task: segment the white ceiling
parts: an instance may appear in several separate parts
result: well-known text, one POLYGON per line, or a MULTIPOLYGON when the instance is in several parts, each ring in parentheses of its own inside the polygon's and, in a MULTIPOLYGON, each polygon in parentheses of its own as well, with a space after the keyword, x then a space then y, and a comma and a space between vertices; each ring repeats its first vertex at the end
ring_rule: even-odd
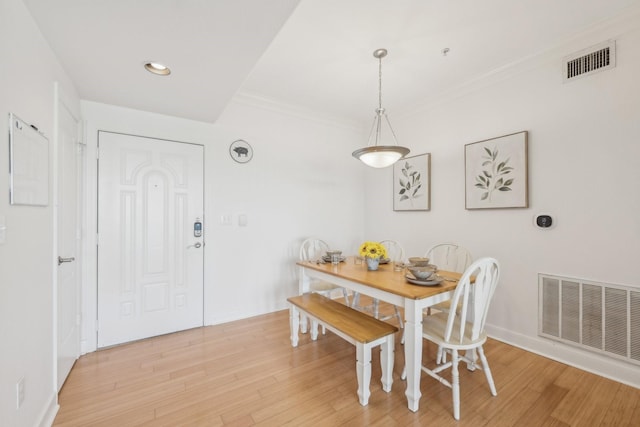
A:
POLYGON ((378 65, 372 54, 376 48, 388 48, 389 54, 383 61, 383 103, 392 117, 394 109, 404 109, 531 56, 545 51, 639 4, 638 0, 229 0, 24 0, 43 33, 74 82, 83 99, 210 122, 214 122, 236 92, 352 120, 370 120, 377 105, 378 65), (151 75, 141 67, 148 60, 166 63, 174 72, 167 78, 151 75), (446 56, 441 53, 444 48, 451 49, 446 56))

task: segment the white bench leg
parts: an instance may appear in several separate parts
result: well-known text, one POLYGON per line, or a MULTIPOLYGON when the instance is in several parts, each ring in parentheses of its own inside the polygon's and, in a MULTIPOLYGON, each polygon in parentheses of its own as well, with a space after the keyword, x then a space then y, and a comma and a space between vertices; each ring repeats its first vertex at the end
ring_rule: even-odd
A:
POLYGON ((302 334, 307 333, 308 327, 308 318, 303 314, 301 314, 300 323, 300 330, 302 334))
POLYGON ((292 303, 290 306, 290 314, 289 318, 290 322, 290 336, 292 347, 297 347, 298 343, 299 335, 298 336, 299 328, 299 320, 300 316, 298 311, 292 303))
POLYGON ((356 346, 356 358, 357 356, 356 366, 358 389, 357 393, 359 397, 360 404, 363 406, 367 406, 370 395, 371 363, 371 346, 367 344, 357 343, 356 346))
POLYGON ((382 376, 381 379, 382 387, 385 392, 390 392, 392 387, 393 379, 394 355, 394 334, 390 334, 386 339, 386 341, 380 345, 380 359, 382 376))
POLYGON ((318 323, 316 320, 312 320, 311 323, 311 327, 310 331, 311 339, 314 341, 316 341, 318 336, 318 323))

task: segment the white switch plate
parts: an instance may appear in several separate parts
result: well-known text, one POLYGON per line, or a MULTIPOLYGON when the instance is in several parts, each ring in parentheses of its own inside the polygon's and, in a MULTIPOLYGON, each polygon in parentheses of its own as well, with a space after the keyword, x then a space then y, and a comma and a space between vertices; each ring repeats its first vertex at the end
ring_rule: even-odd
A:
POLYGON ((22 405, 24 401, 25 394, 24 377, 22 377, 16 384, 16 409, 19 409, 22 405))
POLYGON ((224 225, 228 226, 232 225, 232 215, 230 214, 225 214, 221 215, 221 224, 224 225))
POLYGON ((248 219, 246 214, 239 214, 238 217, 238 225, 242 227, 244 227, 248 225, 248 219))
POLYGON ((5 244, 6 240, 6 217, 2 215, 0 215, 0 244, 5 244))

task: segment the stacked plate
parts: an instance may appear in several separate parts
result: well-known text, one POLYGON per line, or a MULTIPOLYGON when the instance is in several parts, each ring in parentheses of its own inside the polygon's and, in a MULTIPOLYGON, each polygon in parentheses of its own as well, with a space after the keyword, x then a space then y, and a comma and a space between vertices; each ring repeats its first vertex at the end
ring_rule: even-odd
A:
MULTIPOLYGON (((331 256, 325 255, 322 256, 323 261, 330 263, 331 261, 331 256)), ((344 256, 339 256, 339 258, 340 262, 344 262, 346 259, 346 257, 344 256)))
POLYGON ((444 279, 444 278, 435 274, 431 276, 428 280, 419 280, 414 277, 411 273, 406 273, 405 277, 408 282, 412 284, 424 286, 435 286, 440 284, 444 279))
POLYGON ((328 262, 332 262, 332 256, 338 256, 339 262, 342 262, 346 260, 346 257, 341 255, 343 251, 337 250, 328 250, 325 255, 322 256, 323 261, 328 262))

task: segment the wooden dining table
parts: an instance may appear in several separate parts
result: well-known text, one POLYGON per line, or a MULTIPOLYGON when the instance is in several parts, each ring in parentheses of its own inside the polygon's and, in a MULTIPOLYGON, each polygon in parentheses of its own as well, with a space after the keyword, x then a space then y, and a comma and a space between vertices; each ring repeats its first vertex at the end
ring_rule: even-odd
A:
POLYGON ((380 264, 378 270, 369 271, 365 262, 356 263, 357 257, 350 256, 338 264, 326 263, 314 261, 302 261, 296 262, 300 268, 299 283, 299 292, 302 294, 310 291, 310 284, 313 279, 325 281, 380 300, 404 308, 405 327, 405 339, 404 348, 407 377, 406 395, 409 409, 415 412, 419 409, 422 354, 422 318, 424 309, 433 305, 451 299, 461 273, 445 271, 438 271, 439 275, 447 280, 436 286, 425 286, 410 284, 405 277, 406 271, 395 271, 392 264, 380 264))

